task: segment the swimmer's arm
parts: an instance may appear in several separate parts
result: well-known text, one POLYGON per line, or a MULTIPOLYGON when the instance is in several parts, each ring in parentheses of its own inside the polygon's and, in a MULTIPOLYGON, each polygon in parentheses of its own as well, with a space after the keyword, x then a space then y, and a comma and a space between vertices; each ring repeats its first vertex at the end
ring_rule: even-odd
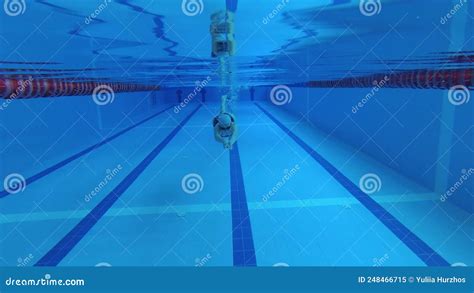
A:
POLYGON ((214 128, 214 134, 215 140, 219 142, 223 142, 223 138, 219 135, 219 132, 216 125, 214 128))
POLYGON ((214 130, 214 136, 216 141, 220 142, 225 144, 225 143, 229 142, 229 139, 224 138, 218 133, 220 133, 217 125, 216 127, 215 125, 214 130))
POLYGON ((238 130, 236 125, 235 124, 232 126, 233 130, 232 135, 230 139, 230 144, 232 145, 236 142, 238 134, 238 130))
POLYGON ((227 111, 227 95, 223 95, 221 98, 221 113, 226 113, 227 111))

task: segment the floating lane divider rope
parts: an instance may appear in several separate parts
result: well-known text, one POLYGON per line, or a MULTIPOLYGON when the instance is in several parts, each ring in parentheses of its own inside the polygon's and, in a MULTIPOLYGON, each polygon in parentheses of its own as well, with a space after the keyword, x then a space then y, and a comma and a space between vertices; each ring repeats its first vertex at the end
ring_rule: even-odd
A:
POLYGON ((428 266, 451 266, 448 262, 399 221, 377 202, 365 193, 355 184, 328 161, 285 126, 261 106, 258 104, 255 105, 261 110, 278 126, 299 145, 351 194, 390 230, 428 266))
POLYGON ((72 82, 61 79, 39 79, 32 76, 19 76, 15 78, 4 78, 0 77, 0 98, 11 100, 18 99, 24 99, 44 97, 75 96, 82 96, 94 94, 99 90, 104 88, 111 92, 117 93, 122 92, 156 91, 161 88, 157 85, 150 85, 123 83, 111 82, 98 82, 92 81, 72 82))
POLYGON ((233 237, 233 258, 234 266, 256 266, 256 258, 248 207, 240 159, 237 142, 235 143, 232 150, 230 152, 230 166, 231 188, 232 231, 233 237))
MULTIPOLYGON (((25 180, 25 184, 29 185, 38 180, 44 177, 66 165, 71 162, 85 155, 102 146, 124 134, 138 126, 143 124, 148 121, 154 118, 172 108, 174 106, 170 106, 165 109, 158 112, 144 119, 139 122, 128 127, 105 139, 77 153, 36 174, 30 177, 25 180)), ((0 199, 10 195, 9 191, 3 190, 0 193, 0 199)))
POLYGON ((464 68, 466 69, 457 69, 435 70, 424 69, 416 70, 404 71, 393 73, 367 75, 363 76, 347 78, 336 80, 317 80, 294 84, 291 86, 300 87, 327 88, 370 88, 374 87, 397 88, 432 89, 449 89, 455 86, 462 86, 468 89, 474 89, 474 69, 464 68))
POLYGON ((177 134, 183 127, 200 108, 201 104, 195 109, 158 145, 111 191, 94 209, 90 212, 44 256, 34 265, 37 266, 57 266, 62 260, 90 230, 102 217, 134 182, 177 134))

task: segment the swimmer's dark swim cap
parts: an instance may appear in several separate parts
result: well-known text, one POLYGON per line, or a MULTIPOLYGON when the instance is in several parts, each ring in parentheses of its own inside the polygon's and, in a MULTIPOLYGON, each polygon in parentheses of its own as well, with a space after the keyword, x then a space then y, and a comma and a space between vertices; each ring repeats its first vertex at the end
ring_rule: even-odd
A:
POLYGON ((219 124, 220 127, 225 128, 229 128, 231 125, 233 121, 232 117, 228 114, 226 113, 222 113, 217 116, 217 120, 219 124))

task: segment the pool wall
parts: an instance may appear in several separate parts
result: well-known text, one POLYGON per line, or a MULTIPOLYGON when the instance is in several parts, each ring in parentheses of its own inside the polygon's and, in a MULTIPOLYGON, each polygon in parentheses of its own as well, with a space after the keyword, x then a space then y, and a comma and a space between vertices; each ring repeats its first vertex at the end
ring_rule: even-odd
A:
MULTIPOLYGON (((431 190, 435 190, 437 180, 443 180, 447 182, 446 190, 436 190, 441 195, 456 184, 463 172, 474 167, 474 159, 467 143, 473 137, 472 126, 473 109, 468 105, 454 106, 455 116, 454 126, 446 130, 452 134, 452 141, 447 148, 438 149, 440 142, 440 129, 448 126, 440 116, 443 99, 447 99, 447 91, 441 90, 395 89, 384 88, 378 92, 360 108, 353 109, 371 90, 370 88, 332 89, 302 88, 292 87, 293 101, 281 106, 285 110, 308 120, 318 128, 349 145, 365 153, 431 190), (440 160, 449 154, 450 173, 444 178, 437 178, 437 168, 440 160)), ((467 211, 473 212, 472 200, 473 180, 468 180, 457 190, 455 195, 448 199, 467 211)), ((257 99, 270 101, 271 87, 258 90, 257 99)))
POLYGON ((2 112, 0 118, 3 125, 9 125, 8 129, 0 127, 0 147, 4 150, 0 167, 0 172, 2 176, 15 172, 26 174, 44 169, 72 154, 82 150, 150 115, 170 106, 175 102, 175 98, 169 98, 166 92, 156 92, 116 93, 112 103, 100 107, 95 103, 91 95, 85 96, 72 96, 48 98, 38 98, 26 100, 18 100, 8 104, 8 109, 2 112), (156 103, 152 103, 155 95, 156 103), (17 137, 16 141, 12 137, 17 137))

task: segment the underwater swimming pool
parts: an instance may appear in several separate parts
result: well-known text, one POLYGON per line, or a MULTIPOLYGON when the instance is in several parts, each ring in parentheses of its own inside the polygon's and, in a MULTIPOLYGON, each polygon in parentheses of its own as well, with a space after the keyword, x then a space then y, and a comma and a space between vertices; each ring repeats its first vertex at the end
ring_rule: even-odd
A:
POLYGON ((370 0, 271 0, 258 2, 247 0, 195 0, 181 1, 135 0, 75 1, 53 0, 6 0, 0 15, 0 151, 0 177, 4 182, 0 195, 0 263, 4 266, 449 266, 474 265, 474 205, 473 106, 469 100, 474 86, 473 2, 456 1, 370 0), (231 101, 236 140, 228 150, 216 138, 216 116, 221 111, 224 94, 231 101))

